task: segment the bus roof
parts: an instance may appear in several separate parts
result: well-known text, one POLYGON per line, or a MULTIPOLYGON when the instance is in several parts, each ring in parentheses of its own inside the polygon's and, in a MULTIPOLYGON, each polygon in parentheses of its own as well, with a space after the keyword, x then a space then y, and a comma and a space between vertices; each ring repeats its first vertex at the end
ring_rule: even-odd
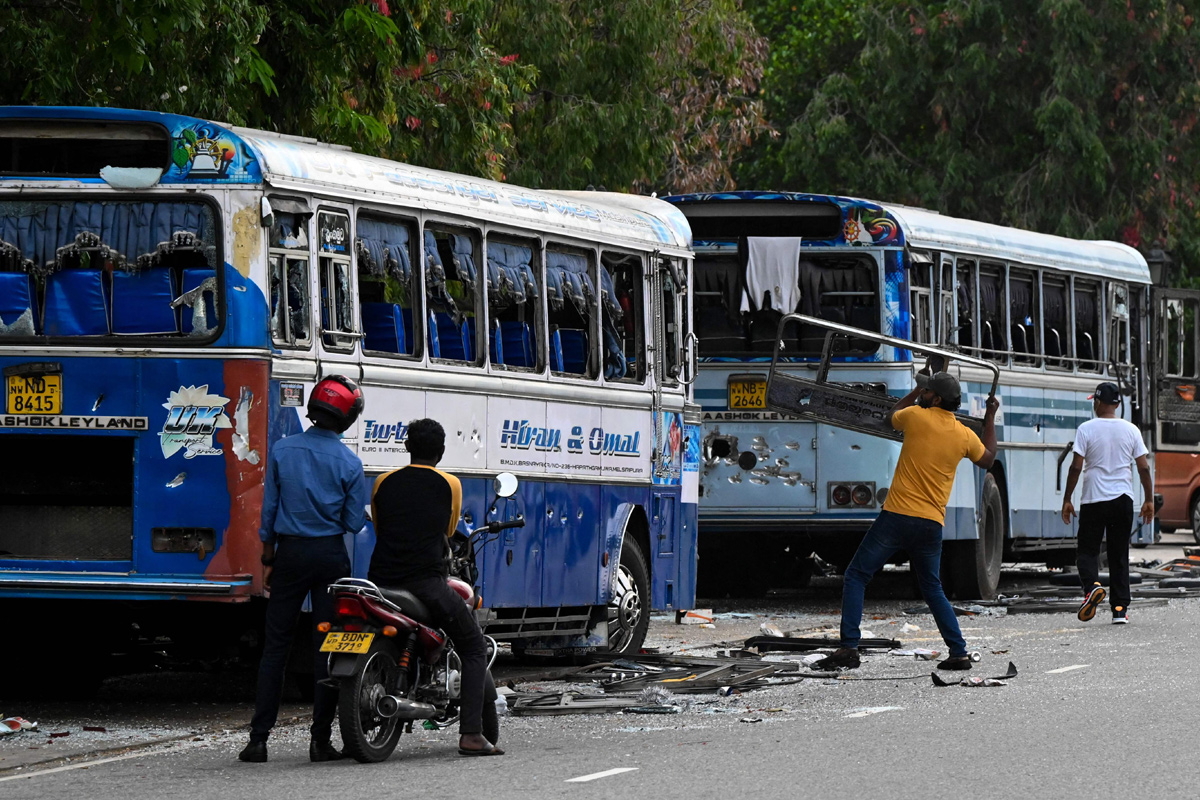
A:
MULTIPOLYGON (((1149 283, 1149 272, 1145 259, 1133 247, 1110 241, 1079 240, 946 216, 930 210, 831 195, 788 192, 735 191, 731 192, 686 194, 663 198, 686 209, 690 206, 721 205, 733 212, 740 200, 747 205, 739 216, 755 221, 756 227, 765 227, 760 214, 752 208, 756 205, 773 204, 782 211, 790 204, 821 206, 837 205, 845 216, 858 214, 859 243, 866 243, 864 236, 870 235, 875 244, 904 244, 921 249, 945 250, 992 259, 1056 267, 1086 274, 1144 283, 1149 283), (889 220, 898 225, 899 231, 889 236, 885 231, 889 220), (865 214, 878 213, 878 219, 868 219, 865 214)), ((846 241, 843 233, 841 240, 830 240, 828 236, 805 237, 806 245, 856 244, 846 241)), ((702 239, 700 215, 688 210, 697 239, 702 239)), ((794 222, 801 226, 814 224, 796 213, 794 222)))
POLYGON ((418 167, 359 154, 342 146, 325 144, 313 139, 236 127, 188 116, 116 108, 0 106, 0 145, 7 140, 57 141, 83 155, 77 161, 87 169, 30 169, 29 176, 13 177, 22 170, 20 163, 0 179, 0 184, 31 179, 43 186, 55 180, 102 184, 97 164, 125 168, 122 158, 140 159, 129 167, 146 168, 146 151, 158 157, 155 145, 161 146, 163 173, 154 183, 159 185, 252 184, 308 191, 332 190, 360 197, 401 198, 415 207, 475 218, 518 222, 587 239, 602 233, 642 246, 662 246, 685 249, 691 244, 687 222, 676 208, 657 199, 612 193, 586 193, 531 190, 499 182, 418 167), (129 149, 131 140, 142 145, 129 149))

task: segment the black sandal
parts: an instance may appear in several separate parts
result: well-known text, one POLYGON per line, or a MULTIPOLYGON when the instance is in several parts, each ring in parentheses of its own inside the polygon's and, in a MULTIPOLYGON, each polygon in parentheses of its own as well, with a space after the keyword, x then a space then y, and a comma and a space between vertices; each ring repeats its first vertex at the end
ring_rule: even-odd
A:
POLYGON ((460 755, 473 757, 484 756, 500 756, 505 754, 504 750, 489 742, 487 748, 471 749, 465 749, 459 746, 458 751, 460 755))

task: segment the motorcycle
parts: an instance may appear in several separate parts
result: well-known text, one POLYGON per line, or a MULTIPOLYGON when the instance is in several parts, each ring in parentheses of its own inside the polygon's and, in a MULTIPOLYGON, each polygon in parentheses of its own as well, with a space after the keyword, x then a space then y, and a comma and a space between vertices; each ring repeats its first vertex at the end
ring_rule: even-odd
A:
MULTIPOLYGON (((445 632, 432 626, 429 611, 418 598, 406 590, 388 589, 363 579, 343 578, 328 588, 334 599, 335 620, 317 625, 327 635, 320 649, 329 653, 329 679, 339 686, 338 717, 345 754, 363 763, 384 761, 392 754, 403 731, 411 732, 415 721, 425 721, 441 729, 458 721, 461 687, 461 662, 445 632)), ((478 574, 474 559, 479 548, 506 529, 524 527, 524 518, 484 524, 465 534, 456 533, 450 543, 448 584, 473 612, 483 604, 474 587, 478 574)), ((519 481, 509 473, 503 473, 494 480, 496 500, 514 495, 519 481)), ((489 645, 486 680, 492 680, 490 670, 498 649, 494 639, 484 636, 489 645)), ((495 717, 485 711, 483 735, 495 741, 495 717)))

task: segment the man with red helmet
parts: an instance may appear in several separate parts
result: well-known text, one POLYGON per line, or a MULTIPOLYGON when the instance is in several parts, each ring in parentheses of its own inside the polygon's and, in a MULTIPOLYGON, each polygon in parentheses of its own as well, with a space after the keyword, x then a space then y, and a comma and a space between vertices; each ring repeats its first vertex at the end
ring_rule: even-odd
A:
MULTIPOLYGON (((321 379, 309 395, 308 416, 313 425, 299 435, 284 438, 273 445, 267 467, 260 532, 263 545, 264 583, 271 590, 266 610, 264 646, 258 676, 256 709, 251 724, 250 744, 239 754, 240 761, 267 762, 266 741, 277 717, 289 647, 306 596, 311 596, 314 619, 332 619, 332 602, 327 585, 350 574, 351 569, 342 535, 358 533, 364 527, 369 499, 362 463, 340 440, 341 434, 353 424, 363 410, 363 394, 355 382, 338 374, 321 379)), ((315 695, 309 759, 318 762, 343 758, 330 742, 332 722, 336 713, 337 689, 322 684, 327 677, 327 659, 317 651, 314 666, 315 695)))

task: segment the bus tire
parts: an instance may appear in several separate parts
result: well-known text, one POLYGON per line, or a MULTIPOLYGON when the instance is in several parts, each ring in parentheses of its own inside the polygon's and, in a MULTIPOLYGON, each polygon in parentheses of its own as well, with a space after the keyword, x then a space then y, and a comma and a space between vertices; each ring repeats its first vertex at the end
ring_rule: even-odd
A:
POLYGON ((995 599, 998 590, 1004 542, 1004 505, 998 483, 994 475, 989 473, 985 475, 981 497, 981 523, 979 536, 976 540, 947 542, 946 553, 949 557, 950 574, 956 599, 995 599))
POLYGON ((623 542, 618 567, 614 575, 612 597, 608 606, 608 652, 613 655, 625 655, 638 653, 647 635, 651 607, 649 573, 645 555, 635 538, 627 535, 623 542))

